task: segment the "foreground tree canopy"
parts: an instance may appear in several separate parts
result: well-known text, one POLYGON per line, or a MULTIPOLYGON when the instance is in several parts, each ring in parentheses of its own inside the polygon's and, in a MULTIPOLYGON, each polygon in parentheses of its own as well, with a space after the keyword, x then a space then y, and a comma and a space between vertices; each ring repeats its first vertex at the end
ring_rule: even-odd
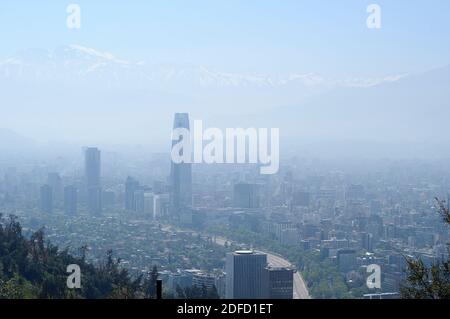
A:
MULTIPOLYGON (((409 299, 450 299, 450 259, 437 261, 428 267, 419 259, 407 257, 407 277, 405 283, 401 289, 402 298, 409 299)), ((449 209, 445 202, 436 199, 440 213, 444 222, 450 226, 450 214, 449 209)))
POLYGON ((36 232, 28 239, 23 236, 21 226, 15 217, 3 218, 0 214, 0 298, 85 298, 93 299, 118 298, 153 298, 155 292, 154 288, 157 276, 156 267, 147 277, 141 276, 134 279, 129 275, 128 271, 119 267, 120 259, 115 259, 111 250, 107 254, 105 260, 98 265, 92 265, 86 262, 85 257, 86 247, 82 247, 78 257, 69 254, 67 250, 59 251, 57 247, 45 241, 43 229, 36 232), (80 267, 82 275, 82 284, 80 289, 68 289, 66 284, 68 275, 67 266, 71 264, 76 264, 80 267))

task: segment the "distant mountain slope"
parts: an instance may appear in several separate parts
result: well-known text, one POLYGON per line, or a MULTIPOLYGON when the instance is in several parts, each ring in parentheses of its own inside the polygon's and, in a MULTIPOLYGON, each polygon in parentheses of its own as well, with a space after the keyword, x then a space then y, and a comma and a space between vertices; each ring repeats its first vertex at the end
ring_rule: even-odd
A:
POLYGON ((169 64, 162 65, 143 62, 133 62, 119 58, 109 52, 105 52, 75 44, 57 48, 53 51, 37 49, 25 50, 12 57, 0 62, 0 79, 16 82, 35 82, 39 83, 60 81, 68 83, 76 83, 82 81, 102 81, 98 85, 143 87, 149 89, 168 86, 172 88, 176 87, 217 88, 269 88, 290 87, 303 88, 339 86, 344 87, 366 87, 397 80, 399 75, 382 78, 344 79, 329 79, 317 74, 311 73, 302 74, 294 73, 282 76, 278 76, 255 74, 243 74, 228 72, 218 72, 204 66, 169 64))
POLYGON ((262 115, 266 123, 275 123, 285 129, 286 134, 295 135, 300 138, 357 139, 368 139, 384 141, 450 141, 450 128, 448 124, 450 117, 450 66, 424 73, 408 76, 391 83, 386 83, 367 88, 345 88, 335 89, 320 95, 309 98, 290 106, 274 108, 269 114, 262 115))
POLYGON ((35 146, 35 142, 31 139, 23 136, 12 131, 8 129, 2 128, 0 128, 0 150, 13 150, 28 149, 35 146))
POLYGON ((174 112, 190 112, 192 119, 203 119, 206 126, 225 127, 279 127, 283 136, 295 141, 336 140, 369 140, 381 142, 412 142, 449 141, 450 128, 447 124, 450 113, 450 66, 415 74, 392 75, 379 78, 333 79, 313 73, 303 74, 296 72, 286 75, 256 75, 214 71, 203 66, 183 65, 154 65, 144 62, 132 62, 109 53, 77 45, 69 45, 52 51, 40 50, 27 50, 0 63, 0 84, 2 88, 2 109, 8 120, 0 119, 0 127, 9 127, 28 135, 37 136, 92 140, 96 138, 120 143, 126 141, 166 143, 174 112))

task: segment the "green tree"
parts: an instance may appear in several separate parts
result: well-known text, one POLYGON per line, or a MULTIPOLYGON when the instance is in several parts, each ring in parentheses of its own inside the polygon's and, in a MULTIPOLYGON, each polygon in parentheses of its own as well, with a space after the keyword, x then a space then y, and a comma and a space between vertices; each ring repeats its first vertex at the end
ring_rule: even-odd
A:
MULTIPOLYGON (((407 276, 406 281, 401 288, 401 296, 405 299, 450 299, 450 259, 444 260, 440 260, 434 263, 429 268, 424 264, 422 260, 408 257, 406 258, 407 266, 407 276)), ((445 202, 438 199, 436 199, 441 217, 446 224, 450 225, 450 213, 448 207, 445 202)))
POLYGON ((88 264, 85 260, 86 247, 81 249, 81 257, 75 257, 68 253, 68 249, 60 250, 55 246, 45 242, 43 228, 36 232, 28 239, 23 236, 21 227, 16 217, 12 216, 7 219, 0 214, 0 298, 16 299, 29 298, 43 298, 47 299, 62 298, 85 298, 94 299, 117 298, 144 298, 144 286, 142 282, 142 275, 133 280, 126 269, 120 269, 120 259, 113 258, 113 251, 108 251, 106 260, 98 265, 88 264), (66 270, 68 264, 76 264, 80 266, 82 275, 82 289, 68 289, 66 285, 67 274, 66 270))

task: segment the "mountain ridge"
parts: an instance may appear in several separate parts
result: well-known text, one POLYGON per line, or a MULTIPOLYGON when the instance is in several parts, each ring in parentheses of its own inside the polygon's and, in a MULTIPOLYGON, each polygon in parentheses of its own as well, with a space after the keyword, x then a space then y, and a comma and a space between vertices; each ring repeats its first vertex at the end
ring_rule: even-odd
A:
POLYGON ((53 51, 49 50, 33 49, 23 51, 17 55, 0 61, 0 78, 16 80, 21 80, 22 75, 28 76, 37 80, 48 79, 52 77, 61 79, 61 74, 67 73, 69 77, 78 76, 82 80, 89 80, 91 76, 95 79, 105 79, 111 77, 120 80, 120 76, 124 78, 118 85, 131 79, 138 81, 144 81, 150 86, 160 82, 169 84, 179 82, 204 88, 213 87, 251 87, 274 88, 292 85, 304 88, 313 88, 322 86, 353 87, 368 87, 397 81, 405 75, 392 75, 376 78, 356 78, 338 79, 328 78, 315 73, 300 73, 296 72, 286 75, 248 74, 216 71, 201 65, 155 64, 149 64, 144 61, 134 62, 119 58, 111 53, 90 48, 76 44, 71 45, 59 47, 53 51), (55 76, 56 69, 60 74, 55 76))

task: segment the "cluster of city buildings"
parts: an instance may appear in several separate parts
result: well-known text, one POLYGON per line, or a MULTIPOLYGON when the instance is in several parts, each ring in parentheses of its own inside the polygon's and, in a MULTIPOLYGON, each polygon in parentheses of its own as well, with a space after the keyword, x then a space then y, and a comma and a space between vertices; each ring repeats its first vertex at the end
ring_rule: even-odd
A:
POLYGON ((225 268, 219 271, 219 269, 209 273, 201 270, 193 269, 178 270, 174 272, 168 271, 164 271, 160 272, 160 276, 163 281, 165 287, 170 291, 175 292, 179 289, 196 286, 196 287, 216 290, 220 298, 231 299, 293 299, 293 278, 294 272, 293 268, 277 267, 269 264, 267 258, 267 254, 248 250, 238 250, 236 251, 227 253, 226 258, 225 268))
POLYGON ((281 267, 273 267, 268 264, 266 254, 248 250, 241 250, 228 253, 226 259, 226 293, 225 297, 228 299, 293 299, 293 269, 281 267))
MULTIPOLYGON (((190 163, 171 163, 165 179, 132 175, 111 170, 106 180, 102 175, 101 150, 87 147, 83 150, 84 158, 83 172, 61 174, 47 169, 35 169, 19 172, 13 168, 3 170, 3 177, 0 181, 0 206, 17 209, 36 204, 41 212, 48 214, 63 212, 70 217, 79 214, 101 216, 103 212, 113 210, 144 215, 150 220, 167 222, 174 221, 179 225, 185 225, 200 232, 225 225, 232 229, 242 229, 269 236, 284 246, 299 250, 319 253, 322 258, 330 260, 340 272, 350 290, 365 285, 366 270, 369 265, 378 264, 382 271, 382 288, 376 291, 368 291, 366 297, 397 296, 400 284, 404 278, 405 256, 418 256, 427 264, 448 257, 449 231, 440 220, 434 197, 446 199, 450 176, 438 163, 435 168, 413 163, 399 164, 395 162, 370 163, 362 168, 349 163, 332 164, 295 158, 285 160, 279 174, 271 176, 259 174, 258 165, 246 165, 244 169, 238 165, 199 166, 195 171, 190 163), (27 204, 17 206, 18 198, 27 204)), ((265 254, 250 251, 236 251, 227 255, 221 272, 215 273, 187 269, 160 272, 170 290, 193 285, 215 286, 220 296, 228 298, 292 298, 292 269, 269 267, 265 254)), ((189 116, 183 113, 175 115, 174 127, 189 128, 189 116)))

